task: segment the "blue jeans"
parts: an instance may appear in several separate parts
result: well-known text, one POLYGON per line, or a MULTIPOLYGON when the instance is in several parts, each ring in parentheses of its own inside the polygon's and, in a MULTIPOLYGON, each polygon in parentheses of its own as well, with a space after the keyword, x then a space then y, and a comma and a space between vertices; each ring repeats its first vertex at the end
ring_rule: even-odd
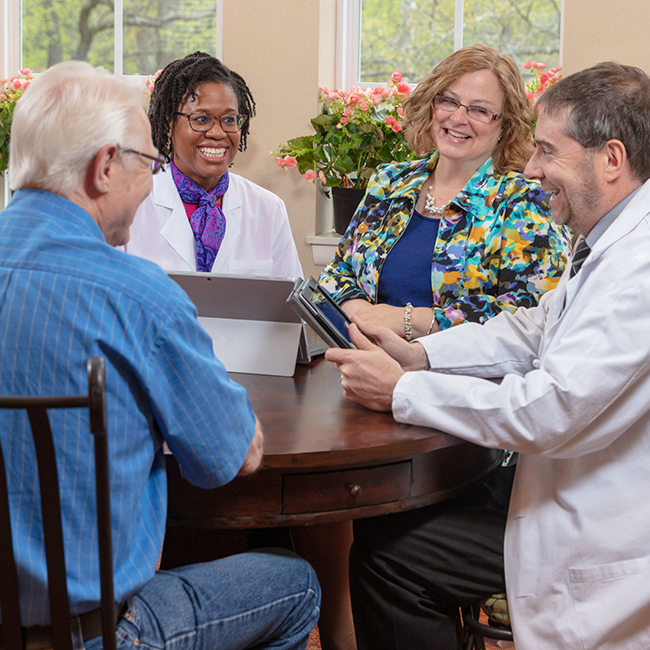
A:
MULTIPOLYGON (((314 572, 308 563, 287 550, 265 549, 233 556, 207 563, 191 565, 168 571, 161 571, 136 595, 129 599, 127 609, 117 625, 117 650, 235 650, 252 649, 305 650, 310 632, 317 622, 320 609, 320 588, 314 572)), ((85 642, 85 650, 102 650, 102 640, 100 636, 85 642)))

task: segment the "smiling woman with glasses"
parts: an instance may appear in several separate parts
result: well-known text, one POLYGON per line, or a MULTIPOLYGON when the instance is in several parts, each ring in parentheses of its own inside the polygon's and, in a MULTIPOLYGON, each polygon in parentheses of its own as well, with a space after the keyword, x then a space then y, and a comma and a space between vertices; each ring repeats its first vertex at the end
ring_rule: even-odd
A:
POLYGON ((195 271, 272 276, 301 276, 302 272, 284 204, 277 196, 229 170, 238 152, 245 150, 255 106, 253 97, 244 79, 208 54, 197 52, 165 66, 155 83, 149 110, 153 143, 168 161, 154 159, 151 166, 154 177, 153 191, 138 210, 126 251, 155 261, 167 270, 195 271))
MULTIPOLYGON (((567 263, 569 244, 567 233, 551 221, 548 200, 537 182, 530 182, 521 174, 532 151, 531 112, 517 63, 494 49, 478 45, 458 50, 441 63, 410 93, 403 108, 407 143, 423 159, 380 166, 369 182, 366 194, 338 248, 333 261, 321 272, 320 281, 347 313, 389 328, 408 341, 452 327, 484 322, 504 311, 514 312, 519 306, 534 306, 544 292, 556 285, 567 263)), ((489 560, 503 551, 503 528, 514 468, 503 467, 485 484, 476 486, 460 499, 409 513, 355 521, 350 571, 353 611, 359 649, 425 648, 447 650, 460 648, 457 632, 459 605, 504 591, 501 565, 489 560)))

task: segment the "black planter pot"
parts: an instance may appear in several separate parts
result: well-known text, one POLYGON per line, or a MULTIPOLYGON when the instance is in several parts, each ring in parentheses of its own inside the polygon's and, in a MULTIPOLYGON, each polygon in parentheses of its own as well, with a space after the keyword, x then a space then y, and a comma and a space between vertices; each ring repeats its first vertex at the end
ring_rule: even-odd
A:
POLYGON ((344 234, 356 209, 363 198, 366 190, 336 186, 331 188, 332 193, 334 225, 335 231, 339 234, 344 234))

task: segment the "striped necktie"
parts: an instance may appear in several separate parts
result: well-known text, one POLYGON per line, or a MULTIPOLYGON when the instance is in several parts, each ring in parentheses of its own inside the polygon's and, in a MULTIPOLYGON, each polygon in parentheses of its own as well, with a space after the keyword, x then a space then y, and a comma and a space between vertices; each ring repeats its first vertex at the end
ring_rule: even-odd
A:
POLYGON ((591 250, 584 238, 581 238, 577 245, 574 253, 572 259, 570 275, 570 279, 574 277, 580 269, 585 260, 591 252, 591 250))

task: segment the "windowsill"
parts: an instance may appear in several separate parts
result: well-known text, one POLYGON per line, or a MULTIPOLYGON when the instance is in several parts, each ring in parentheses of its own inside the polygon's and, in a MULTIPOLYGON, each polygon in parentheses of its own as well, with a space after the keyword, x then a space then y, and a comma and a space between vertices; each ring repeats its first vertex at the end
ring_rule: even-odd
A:
POLYGON ((333 258, 341 236, 332 229, 323 233, 316 235, 310 235, 306 237, 306 243, 312 246, 312 251, 313 261, 315 265, 324 266, 330 263, 333 258))

